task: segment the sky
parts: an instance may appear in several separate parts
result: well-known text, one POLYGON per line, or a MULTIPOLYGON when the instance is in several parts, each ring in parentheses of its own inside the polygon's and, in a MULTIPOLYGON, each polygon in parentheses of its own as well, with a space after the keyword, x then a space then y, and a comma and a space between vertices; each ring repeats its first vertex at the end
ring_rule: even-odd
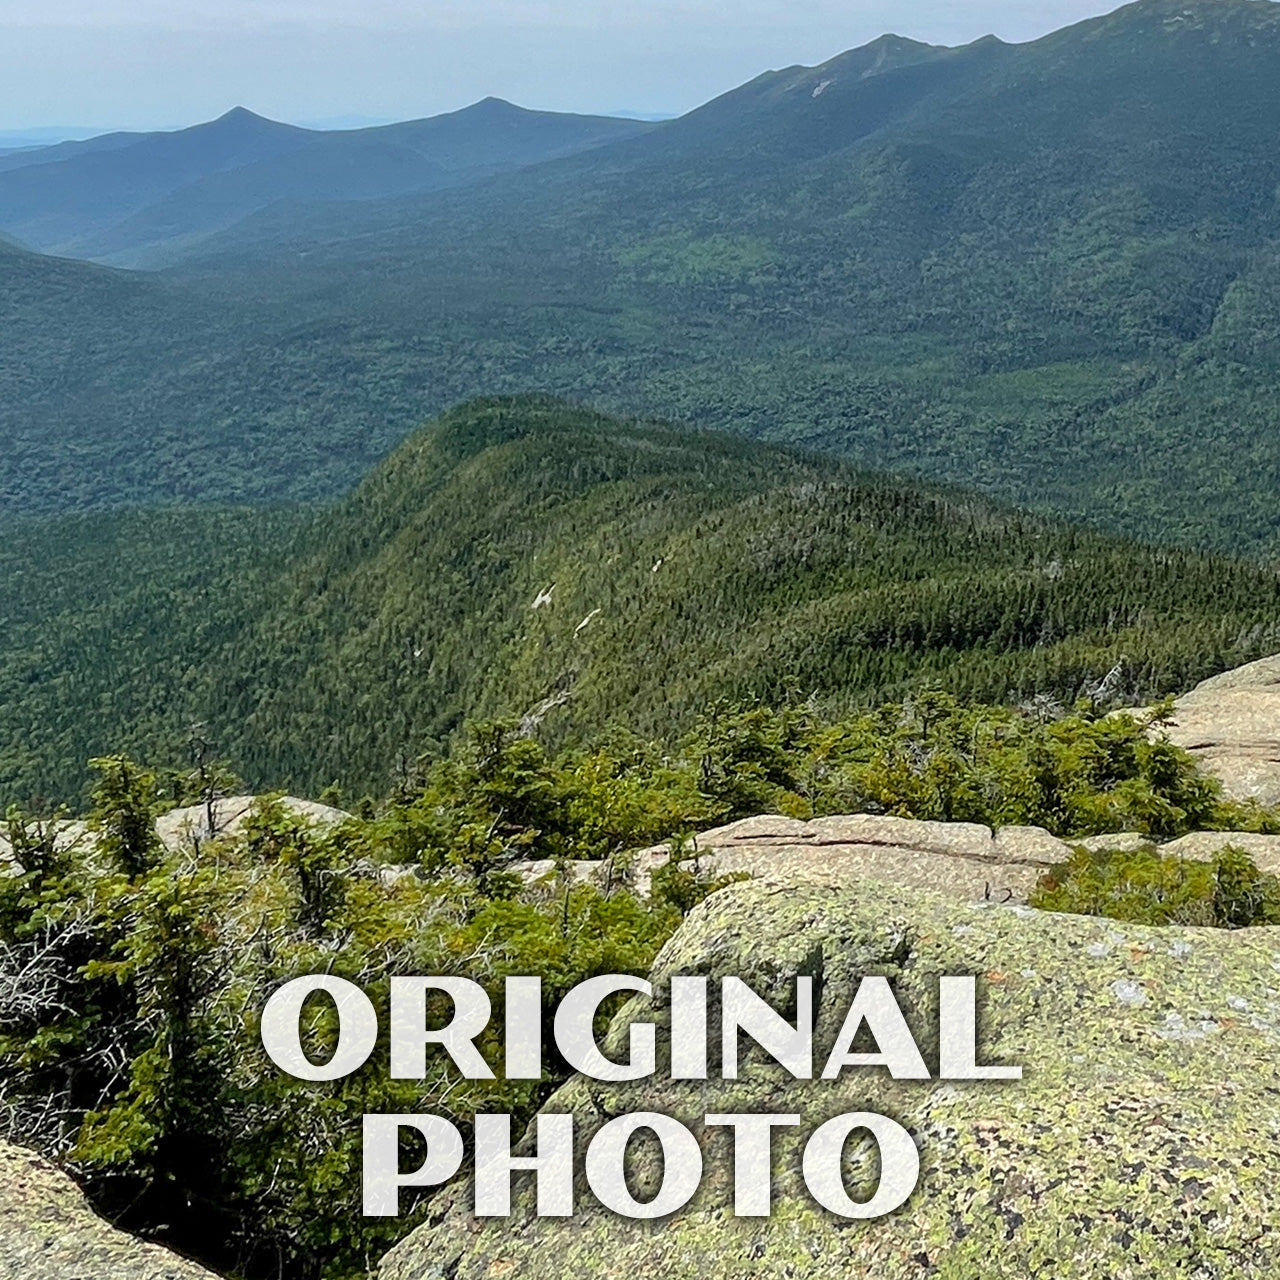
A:
POLYGON ((768 69, 820 62, 889 31, 938 44, 961 44, 989 33, 1020 42, 1118 6, 1118 0, 285 0, 0 0, 0 133, 43 127, 170 128, 210 119, 239 104, 273 118, 302 123, 413 118, 453 110, 491 94, 539 109, 593 112, 682 113, 768 69))

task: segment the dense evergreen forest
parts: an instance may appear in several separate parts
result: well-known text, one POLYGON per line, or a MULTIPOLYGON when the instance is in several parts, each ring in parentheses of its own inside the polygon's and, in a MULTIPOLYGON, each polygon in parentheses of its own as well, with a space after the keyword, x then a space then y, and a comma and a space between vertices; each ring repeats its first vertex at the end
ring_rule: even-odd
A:
POLYGON ((0 552, 0 613, 9 621, 0 646, 0 799, 77 799, 88 758, 123 750, 162 764, 183 764, 192 724, 252 787, 379 794, 418 759, 444 750, 467 717, 522 715, 550 746, 571 744, 610 726, 673 742, 711 705, 810 700, 832 714, 938 684, 964 699, 1034 703, 1093 695, 1113 705, 1153 698, 1280 648, 1280 574, 1252 563, 1141 546, 999 508, 971 495, 876 477, 826 457, 588 411, 544 397, 479 400, 449 413, 411 439, 344 501, 326 509, 129 512, 12 525, 0 552))
POLYGON ((19 344, 0 348, 0 428, 11 443, 0 463, 0 496, 7 511, 32 513, 170 500, 252 504, 337 497, 428 416, 471 395, 542 390, 609 407, 833 451, 876 469, 914 472, 1123 533, 1235 553, 1274 554, 1278 340, 1275 117, 1280 110, 1280 15, 1263 0, 1147 0, 1025 46, 990 40, 952 51, 889 38, 820 66, 771 73, 679 120, 600 148, 443 193, 322 206, 285 202, 235 226, 156 277, 0 252, 0 311, 19 344), (50 284, 14 290, 14 277, 50 284))

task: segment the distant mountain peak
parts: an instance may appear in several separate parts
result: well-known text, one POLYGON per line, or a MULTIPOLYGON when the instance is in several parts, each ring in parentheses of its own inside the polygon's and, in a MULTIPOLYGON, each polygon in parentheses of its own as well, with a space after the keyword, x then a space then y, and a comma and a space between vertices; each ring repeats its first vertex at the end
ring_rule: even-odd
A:
POLYGON ((297 128, 263 116, 243 106, 236 106, 202 127, 225 129, 230 128, 245 130, 271 130, 292 129, 297 128))
POLYGON ((1189 46, 1232 44, 1254 49, 1273 48, 1280 35, 1280 4, 1274 0, 1132 0, 1113 11, 1082 20, 1031 43, 1031 48, 1067 48, 1079 42, 1113 41, 1113 48, 1134 52, 1136 45, 1125 46, 1123 41, 1150 41, 1154 39, 1185 43, 1189 46))
POLYGON ((1190 15, 1215 11, 1254 9, 1260 12, 1275 9, 1275 0, 1132 0, 1115 12, 1148 12, 1190 15))
POLYGON ((460 108, 424 119, 438 121, 465 119, 499 120, 536 114, 527 109, 498 96, 490 95, 460 108))
POLYGON ((523 113, 526 109, 498 96, 490 95, 478 101, 465 110, 499 113, 523 113))
POLYGON ((896 51, 908 49, 915 50, 924 50, 936 47, 924 42, 890 32, 886 32, 868 43, 864 48, 869 51, 896 51))
POLYGON ((833 84, 836 77, 842 74, 864 79, 905 66, 935 59, 951 51, 945 47, 932 45, 892 33, 886 33, 867 44, 844 52, 817 67, 804 69, 816 73, 831 74, 833 84))
POLYGON ((1132 0, 1113 12, 1079 25, 1093 25, 1160 20, 1164 27, 1171 29, 1182 27, 1194 30, 1228 19, 1244 19, 1249 25, 1274 26, 1280 23, 1280 5, 1274 0, 1132 0))

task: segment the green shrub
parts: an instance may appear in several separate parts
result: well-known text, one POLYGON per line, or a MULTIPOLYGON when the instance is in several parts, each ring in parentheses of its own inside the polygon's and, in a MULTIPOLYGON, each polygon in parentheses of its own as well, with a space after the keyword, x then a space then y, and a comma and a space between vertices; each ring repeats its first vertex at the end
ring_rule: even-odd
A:
POLYGON ((1190 861, 1159 853, 1153 846, 1135 851, 1077 849, 1069 860, 1042 878, 1029 903, 1042 910, 1096 916, 1149 925, 1182 925, 1234 929, 1280 924, 1280 878, 1260 871, 1245 851, 1228 845, 1209 862, 1190 861))
POLYGON ((717 708, 682 745, 687 769, 694 770, 698 788, 721 822, 769 811, 802 817, 865 812, 928 820, 1040 826, 1062 837, 1139 831, 1164 841, 1195 830, 1280 830, 1275 814, 1224 801, 1219 783, 1198 771, 1193 757, 1158 734, 1165 706, 1146 714, 1108 714, 1089 701, 1047 720, 1011 708, 964 704, 949 694, 929 690, 907 701, 835 719, 825 718, 810 706, 717 708))
MULTIPOLYGON (((104 778, 91 822, 98 846, 61 851, 49 826, 11 812, 7 828, 28 860, 24 874, 0 878, 0 967, 13 989, 0 990, 0 1130, 67 1162, 99 1209, 128 1229, 156 1235, 228 1275, 336 1280, 358 1277, 418 1220, 426 1201, 399 1221, 363 1218, 360 1203, 360 1116, 367 1112, 439 1111, 465 1130, 478 1110, 511 1112, 522 1125, 569 1070, 551 1048, 543 1081, 462 1081, 449 1063, 434 1063, 426 1081, 392 1081, 384 1043, 365 1067, 345 1080, 316 1085, 286 1077, 269 1063, 258 1042, 255 1019, 273 988, 303 973, 330 972, 358 984, 384 1013, 394 972, 467 976, 490 991, 496 1017, 478 1044, 500 1074, 504 979, 513 975, 539 975, 549 1009, 576 983, 606 973, 645 974, 682 917, 677 903, 565 879, 563 892, 523 891, 505 865, 548 842, 591 853, 602 846, 580 834, 606 827, 597 805, 575 826, 556 770, 527 742, 509 750, 490 732, 485 787, 445 795, 437 775, 430 789, 376 818, 323 830, 270 799, 261 801, 240 834, 170 855, 153 835, 153 774, 118 756, 99 766, 104 778), (383 843, 388 829, 403 838, 435 808, 438 858, 424 857, 389 884, 378 874, 388 855, 425 850, 383 843), (463 836, 481 822, 489 837, 481 857, 472 857, 463 836)), ((320 1001, 304 1015, 303 1042, 319 1059, 330 1055, 336 1030, 332 1006, 320 1001)), ((691 874, 686 895, 695 902, 708 888, 691 874)), ((627 840, 625 822, 608 839, 627 840)))
MULTIPOLYGON (((529 1118, 568 1068, 550 1060, 542 1082, 459 1081, 446 1064, 425 1081, 390 1081, 384 1044, 365 1068, 344 1081, 313 1085, 282 1076, 261 1053, 253 1020, 273 988, 299 974, 327 971, 357 983, 382 1007, 394 972, 470 976, 497 996, 507 975, 541 975, 549 1006, 578 981, 603 973, 645 974, 684 914, 722 884, 692 856, 689 833, 765 811, 806 817, 855 811, 998 825, 1034 823, 1063 836, 1141 830, 1154 842, 1141 854, 1077 854, 1038 887, 1035 906, 1136 921, 1241 927, 1280 922, 1280 885, 1231 848, 1206 865, 1158 857, 1153 843, 1192 829, 1280 830, 1277 814, 1228 804, 1187 754, 1151 733, 1160 717, 1105 716, 1088 703, 1051 719, 932 694, 833 720, 805 701, 781 707, 715 705, 680 744, 657 745, 620 731, 556 755, 512 721, 476 724, 452 756, 405 768, 397 794, 336 828, 319 828, 266 798, 238 834, 171 855, 154 836, 154 815, 185 793, 164 775, 116 755, 100 760, 89 834, 78 849, 60 843, 61 811, 41 821, 11 810, 6 831, 25 873, 0 877, 0 1002, 0 1129, 69 1163, 98 1207, 127 1228, 156 1234, 227 1275, 353 1280, 423 1215, 425 1201, 400 1221, 364 1220, 358 1203, 361 1113, 439 1111, 465 1128, 480 1109, 529 1118), (623 888, 629 852, 668 840, 674 853, 646 900, 623 888), (527 891, 514 863, 550 859, 561 874, 527 891), (577 882, 570 863, 601 862, 601 886, 577 882)), ((333 1042, 332 1010, 321 1002, 304 1017, 304 1044, 321 1059, 333 1042)), ((480 1047, 498 1067, 502 1000, 493 1000, 497 1018, 480 1047)), ((194 795, 207 801, 220 774, 206 765, 194 795)))
POLYGON ((686 915, 713 893, 731 884, 749 879, 746 873, 732 873, 708 878, 700 865, 698 852, 689 840, 673 839, 670 843, 669 859, 652 873, 651 895, 655 903, 670 905, 682 915, 686 915))

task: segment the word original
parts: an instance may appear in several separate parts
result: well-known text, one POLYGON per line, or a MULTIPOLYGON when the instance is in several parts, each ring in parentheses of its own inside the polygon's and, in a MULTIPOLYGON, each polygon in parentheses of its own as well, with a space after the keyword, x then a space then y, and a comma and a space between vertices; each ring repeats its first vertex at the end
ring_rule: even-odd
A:
MULTIPOLYGON (((796 1079, 834 1081, 850 1070, 881 1069, 897 1080, 1011 1081, 1021 1079, 1022 1067, 979 1063, 976 979, 968 975, 938 979, 936 1076, 926 1061, 886 977, 864 976, 826 1052, 816 1061, 813 978, 797 977, 789 1018, 735 976, 720 980, 713 1025, 711 981, 701 976, 673 976, 663 1060, 671 1080, 711 1079, 713 1048, 719 1079, 737 1080, 744 1035, 796 1079)), ((342 1079, 368 1064, 383 1029, 370 997, 347 980, 323 974, 294 979, 271 995, 260 1018, 263 1047, 277 1067, 300 1080, 320 1082, 342 1079), (336 1043, 327 1062, 314 1062, 302 1046, 303 1005, 322 992, 338 1014, 336 1043)), ((674 1212, 690 1201, 703 1177, 703 1146, 680 1121, 651 1111, 615 1117, 594 1133, 585 1149, 585 1181, 600 1204, 626 1217, 655 1218, 674 1212), (623 1167, 629 1142, 644 1132, 661 1147, 663 1179, 653 1199, 640 1203, 628 1190, 623 1167)), ((801 1171, 810 1195, 831 1212, 847 1218, 879 1218, 902 1206, 918 1184, 920 1161, 915 1139, 898 1121, 866 1111, 833 1117, 808 1136, 801 1171), (861 1130, 878 1146, 880 1179, 870 1200, 851 1198, 840 1173, 846 1141, 861 1130)), ((491 997, 479 984, 460 977, 398 977, 391 979, 387 1033, 390 1077, 405 1080, 426 1079, 430 1052, 443 1053, 466 1079, 492 1080, 496 1073, 475 1045, 493 1016, 491 997)), ((536 1122, 536 1155, 512 1156, 510 1115, 477 1115, 474 1128, 475 1212, 480 1217, 508 1215, 512 1173, 530 1171, 536 1178, 539 1216, 571 1216, 574 1211, 574 1121, 572 1115, 540 1115, 536 1122)), ((464 1138, 453 1123, 434 1115, 366 1115, 364 1122, 364 1212, 371 1217, 398 1215, 400 1189, 438 1186, 456 1176, 465 1161, 464 1138), (400 1140, 403 1130, 414 1130, 426 1143, 427 1157, 416 1171, 399 1170, 400 1140)), ((595 1035, 596 1018, 604 1002, 623 992, 653 996, 652 984, 632 976, 612 975, 585 980, 563 996, 551 1020, 555 1049, 570 1069, 602 1082, 635 1082, 658 1074, 659 1025, 633 1021, 625 1057, 606 1057, 595 1035)), ((754 1218, 770 1213, 771 1142, 774 1129, 801 1125, 801 1116, 764 1113, 712 1113, 702 1123, 733 1131, 735 1215, 754 1218)), ((507 1080, 539 1080, 544 1074, 544 1012, 540 978, 512 977, 504 986, 503 1071, 507 1080)))

